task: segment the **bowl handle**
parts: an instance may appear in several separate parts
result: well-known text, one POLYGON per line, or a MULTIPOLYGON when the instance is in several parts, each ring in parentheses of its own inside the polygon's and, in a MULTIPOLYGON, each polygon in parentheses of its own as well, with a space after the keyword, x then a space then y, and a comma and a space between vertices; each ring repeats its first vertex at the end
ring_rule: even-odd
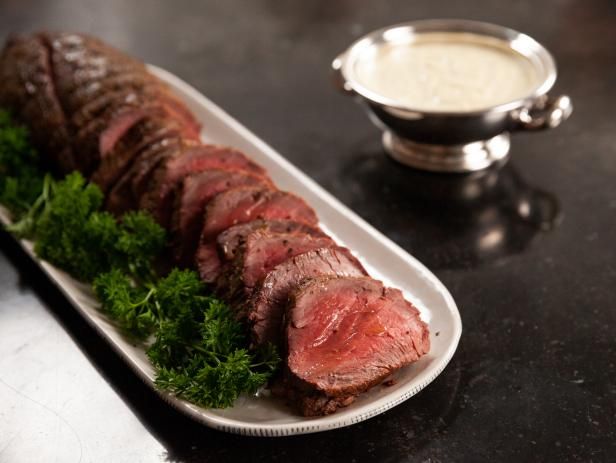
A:
POLYGON ((342 67, 346 57, 346 51, 337 56, 332 62, 331 66, 333 73, 333 83, 337 90, 344 94, 351 95, 356 94, 348 82, 347 82, 342 73, 342 67))
POLYGON ((523 108, 512 113, 513 130, 528 130, 533 131, 557 127, 569 117, 573 109, 570 97, 566 95, 562 95, 555 97, 545 95, 540 98, 529 108, 523 108))

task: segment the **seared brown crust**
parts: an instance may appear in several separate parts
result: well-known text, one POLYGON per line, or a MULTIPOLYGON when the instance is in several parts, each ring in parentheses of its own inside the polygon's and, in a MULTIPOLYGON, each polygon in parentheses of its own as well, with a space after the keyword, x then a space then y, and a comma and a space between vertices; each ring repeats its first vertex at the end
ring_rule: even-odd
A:
POLYGON ((172 211, 175 200, 175 194, 180 184, 185 177, 211 169, 238 170, 246 171, 265 179, 269 179, 263 168, 257 165, 242 153, 232 148, 214 145, 202 145, 186 151, 179 157, 167 159, 157 167, 152 178, 152 183, 148 191, 140 200, 140 207, 150 212, 158 223, 165 227, 169 227, 172 215, 172 211))
POLYGON ((272 183, 267 179, 242 170, 211 169, 197 174, 190 175, 182 180, 175 194, 175 203, 171 223, 171 231, 175 260, 181 267, 188 267, 193 265, 200 234, 203 224, 204 211, 210 200, 216 195, 232 188, 243 186, 256 186, 269 188, 273 187, 272 183))
POLYGON ((148 73, 146 66, 141 62, 106 44, 95 38, 82 34, 55 32, 47 32, 39 35, 51 52, 51 61, 59 97, 66 112, 74 123, 73 116, 77 114, 88 104, 103 94, 111 94, 118 90, 133 91, 136 98, 147 95, 156 100, 161 99, 168 100, 169 114, 191 128, 194 134, 198 134, 199 125, 194 117, 171 93, 165 84, 155 77, 148 73))
POLYGON ((366 276, 367 273, 361 264, 351 253, 348 249, 340 247, 327 247, 306 252, 289 259, 273 268, 256 287, 246 305, 253 344, 258 345, 269 343, 279 346, 283 345, 282 328, 284 324, 283 320, 289 294, 305 281, 318 277, 327 276, 331 277, 340 276, 366 276))
POLYGON ((259 230, 269 231, 275 233, 301 233, 310 234, 316 237, 322 237, 327 236, 324 232, 317 227, 298 222, 286 220, 270 220, 258 219, 248 222, 239 224, 231 227, 223 232, 217 237, 216 242, 209 245, 200 247, 199 252, 201 256, 199 260, 199 270, 202 280, 209 283, 213 283, 219 277, 222 265, 226 262, 232 260, 235 256, 236 252, 245 242, 248 235, 254 231, 259 230))
POLYGON ((135 157, 134 161, 115 184, 107 196, 104 208, 116 216, 120 216, 130 210, 138 209, 139 200, 146 190, 153 171, 158 164, 165 158, 179 155, 183 147, 182 140, 177 133, 171 133, 167 136, 164 136, 158 140, 147 146, 139 153, 135 157))
MULTIPOLYGON (((2 84, 0 91, 0 104, 13 110, 19 119, 28 123, 35 144, 44 155, 49 157, 52 167, 64 173, 77 169, 87 176, 101 169, 102 158, 114 165, 122 166, 127 164, 125 147, 113 150, 122 137, 144 119, 151 116, 167 117, 169 124, 180 124, 182 133, 188 138, 198 139, 199 125, 189 111, 176 99, 162 82, 148 73, 144 64, 91 37, 77 34, 44 32, 25 37, 16 37, 8 41, 0 60, 0 77, 2 84), (112 159, 116 153, 121 153, 118 160, 112 159)), ((96 181, 105 187, 108 180, 97 175, 96 181)), ((143 132, 144 138, 149 134, 143 132)))
POLYGON ((256 230, 246 237, 245 241, 236 252, 234 258, 225 265, 216 283, 217 294, 227 300, 235 310, 238 318, 242 319, 246 317, 247 311, 246 301, 248 301, 256 285, 273 269, 278 265, 300 254, 316 249, 320 249, 335 246, 334 240, 325 236, 315 236, 309 233, 294 232, 290 233, 275 233, 264 230, 256 230))
POLYGON ((274 219, 291 220, 310 225, 316 225, 318 220, 315 212, 305 201, 292 193, 269 189, 250 187, 237 187, 215 196, 206 208, 204 224, 201 234, 202 241, 215 240, 219 234, 231 226, 257 219, 274 219))
POLYGON ((73 158, 71 141, 64 110, 59 102, 50 64, 49 50, 37 35, 31 36, 15 36, 8 40, 0 58, 0 105, 5 108, 9 108, 20 121, 28 124, 33 142, 47 162, 48 167, 66 174, 75 168, 73 158))
POLYGON ((220 253, 224 260, 228 261, 234 258, 237 252, 245 243, 249 235, 256 231, 260 231, 274 233, 286 233, 284 234, 297 233, 307 234, 316 237, 328 237, 320 228, 301 223, 288 220, 268 220, 258 219, 253 221, 236 225, 226 230, 219 235, 217 239, 217 245, 220 253))
POLYGON ((317 219, 315 211, 300 198, 289 193, 261 188, 242 187, 232 189, 218 195, 208 203, 205 212, 204 223, 196 256, 196 266, 202 278, 206 281, 212 270, 211 260, 212 256, 216 256, 216 240, 219 234, 232 226, 258 219, 288 220, 316 227, 317 219))
POLYGON ((91 181, 98 184, 105 193, 109 191, 134 162, 140 153, 148 147, 153 145, 162 139, 175 135, 179 135, 180 127, 176 122, 156 117, 146 116, 124 133, 111 150, 103 155, 97 168, 91 176, 91 181))

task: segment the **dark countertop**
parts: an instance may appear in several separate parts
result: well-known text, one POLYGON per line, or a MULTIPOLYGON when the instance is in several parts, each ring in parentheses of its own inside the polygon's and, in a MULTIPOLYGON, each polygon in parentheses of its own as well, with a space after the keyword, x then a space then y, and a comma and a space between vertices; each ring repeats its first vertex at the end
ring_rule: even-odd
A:
POLYGON ((319 434, 286 438, 247 438, 219 433, 197 425, 166 406, 128 370, 4 234, 0 238, 0 461, 291 461, 613 461, 616 450, 616 306, 616 150, 614 106, 616 99, 616 4, 607 0, 579 2, 570 0, 502 2, 406 1, 219 2, 198 0, 149 2, 56 0, 52 2, 14 1, 0 2, 0 39, 12 31, 52 28, 88 31, 143 59, 169 69, 199 89, 371 223, 426 264, 449 287, 461 311, 464 330, 458 351, 442 375, 421 393, 385 414, 351 427, 319 434), (327 70, 331 59, 357 37, 373 29, 400 21, 430 17, 460 17, 500 23, 525 32, 542 42, 556 57, 560 73, 556 91, 568 92, 576 107, 571 119, 553 132, 514 136, 512 158, 504 168, 480 175, 449 177, 419 173, 396 164, 383 156, 378 133, 357 105, 333 91, 327 70))

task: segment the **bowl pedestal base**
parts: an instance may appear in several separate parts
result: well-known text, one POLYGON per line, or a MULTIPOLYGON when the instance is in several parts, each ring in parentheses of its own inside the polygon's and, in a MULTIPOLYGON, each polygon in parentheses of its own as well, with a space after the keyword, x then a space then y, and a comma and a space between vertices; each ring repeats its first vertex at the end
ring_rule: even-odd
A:
POLYGON ((401 163, 419 169, 437 172, 459 173, 472 172, 484 169, 496 163, 503 163, 507 160, 510 148, 510 135, 506 131, 492 138, 459 145, 441 145, 421 143, 406 139, 390 131, 385 131, 382 140, 385 150, 392 158, 401 163))

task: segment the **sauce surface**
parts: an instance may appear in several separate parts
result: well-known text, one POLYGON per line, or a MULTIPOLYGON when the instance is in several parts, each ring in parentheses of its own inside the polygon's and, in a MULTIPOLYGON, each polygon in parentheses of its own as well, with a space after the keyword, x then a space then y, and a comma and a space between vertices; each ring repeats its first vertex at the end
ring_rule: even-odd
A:
POLYGON ((536 70, 527 58, 508 48, 504 42, 474 34, 452 33, 422 33, 413 42, 393 43, 372 47, 361 55, 353 67, 358 82, 370 91, 414 109, 429 111, 471 111, 484 109, 528 96, 537 85, 539 80, 536 70))

